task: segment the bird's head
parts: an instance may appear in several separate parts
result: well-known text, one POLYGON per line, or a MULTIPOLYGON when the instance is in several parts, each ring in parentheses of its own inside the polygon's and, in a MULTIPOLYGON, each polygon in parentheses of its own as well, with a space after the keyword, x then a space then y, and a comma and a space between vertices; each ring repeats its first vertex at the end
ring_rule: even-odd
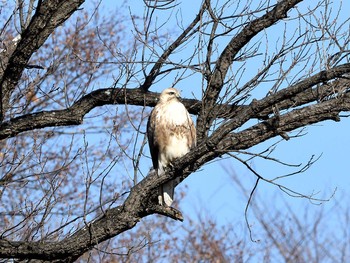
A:
POLYGON ((160 96, 160 102, 165 102, 170 101, 174 99, 176 100, 180 100, 180 94, 179 90, 178 90, 174 88, 168 88, 164 90, 163 90, 160 96))

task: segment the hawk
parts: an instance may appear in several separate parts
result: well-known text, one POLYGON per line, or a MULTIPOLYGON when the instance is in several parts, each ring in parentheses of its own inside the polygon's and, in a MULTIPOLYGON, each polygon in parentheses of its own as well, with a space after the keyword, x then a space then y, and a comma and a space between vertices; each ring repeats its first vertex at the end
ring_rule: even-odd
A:
MULTIPOLYGON (((157 171, 158 174, 162 173, 166 167, 172 166, 174 159, 179 158, 183 156, 190 151, 190 149, 196 145, 196 130, 193 122, 188 112, 185 107, 180 101, 180 94, 178 90, 174 88, 166 88, 161 94, 158 103, 152 111, 148 120, 147 127, 147 133, 151 157, 152 157, 153 168, 157 171)), ((171 206, 173 199, 175 185, 175 181, 171 180, 160 187, 159 191, 158 200, 160 205, 171 206)))

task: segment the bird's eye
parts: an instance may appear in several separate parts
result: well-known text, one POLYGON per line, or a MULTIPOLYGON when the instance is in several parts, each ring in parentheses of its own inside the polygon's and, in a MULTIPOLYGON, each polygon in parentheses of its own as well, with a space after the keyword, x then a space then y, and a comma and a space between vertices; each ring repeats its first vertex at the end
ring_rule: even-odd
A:
POLYGON ((176 93, 172 91, 171 92, 170 90, 169 95, 174 95, 176 93))

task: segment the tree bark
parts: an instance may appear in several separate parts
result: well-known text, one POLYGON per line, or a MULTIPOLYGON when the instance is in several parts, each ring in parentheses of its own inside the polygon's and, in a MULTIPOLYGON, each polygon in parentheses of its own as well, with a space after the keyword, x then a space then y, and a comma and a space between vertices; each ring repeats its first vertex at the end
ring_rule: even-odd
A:
POLYGON ((69 0, 65 1, 55 0, 49 0, 45 1, 39 1, 40 5, 38 5, 36 11, 31 20, 28 26, 21 34, 21 38, 16 47, 16 48, 9 58, 7 65, 2 65, 5 69, 0 77, 0 95, 1 99, 0 103, 0 123, 4 120, 6 112, 9 106, 11 96, 19 80, 31 57, 44 43, 56 28, 64 22, 80 7, 84 0, 69 0))

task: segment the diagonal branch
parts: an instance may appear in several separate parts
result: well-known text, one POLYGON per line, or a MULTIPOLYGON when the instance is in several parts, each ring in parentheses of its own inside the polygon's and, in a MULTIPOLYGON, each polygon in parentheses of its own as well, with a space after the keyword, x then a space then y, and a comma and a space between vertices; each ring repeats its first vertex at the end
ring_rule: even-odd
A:
POLYGON ((33 53, 37 51, 56 28, 70 17, 79 7, 85 0, 70 0, 66 1, 54 0, 48 0, 46 1, 39 1, 40 3, 27 28, 21 33, 21 39, 18 43, 7 64, 0 81, 0 98, 1 96, 0 105, 0 121, 3 121, 6 112, 9 106, 10 97, 18 82, 27 64, 33 53))
MULTIPOLYGON (((145 93, 140 89, 130 89, 109 88, 105 89, 99 89, 84 96, 67 109, 37 112, 24 115, 14 118, 0 124, 0 140, 13 137, 23 132, 48 127, 53 127, 74 125, 78 125, 82 123, 85 115, 93 109, 100 106, 112 104, 128 105, 147 106, 152 107, 156 105, 159 95, 158 93, 150 92, 145 93)), ((193 99, 183 99, 183 102, 191 114, 199 114, 201 107, 201 101, 193 99)), ((222 117, 237 107, 236 105, 226 105, 217 105, 217 111, 222 113, 222 117)))
POLYGON ((278 121, 276 121, 276 117, 255 125, 239 133, 232 133, 222 140, 218 146, 218 148, 226 151, 240 150, 249 148, 257 144, 279 135, 282 132, 287 132, 313 124, 328 120, 340 121, 339 113, 343 111, 350 111, 350 94, 348 93, 339 98, 335 98, 324 102, 304 107, 300 109, 296 109, 283 115, 278 116, 278 121))
POLYGON ((208 80, 208 86, 203 97, 205 98, 203 110, 197 121, 198 138, 203 138, 207 132, 214 118, 210 118, 210 113, 213 108, 224 85, 224 81, 229 68, 233 62, 238 52, 255 36, 264 29, 269 27, 287 16, 287 12, 303 0, 292 0, 290 1, 282 1, 276 5, 273 9, 261 17, 254 20, 245 27, 243 29, 237 36, 233 37, 221 54, 216 63, 215 68, 211 76, 208 80))
POLYGON ((343 111, 350 111, 350 94, 348 93, 339 98, 334 98, 321 103, 294 110, 278 117, 278 122, 275 117, 255 125, 238 133, 234 133, 226 134, 222 131, 219 143, 217 143, 217 135, 212 135, 205 141, 200 144, 190 152, 180 159, 178 161, 171 179, 175 179, 177 175, 182 181, 199 168, 206 163, 231 151, 244 150, 274 137, 279 136, 281 132, 287 132, 316 123, 328 120, 340 121, 339 113, 343 111))
POLYGON ((107 210, 105 214, 90 223, 72 235, 58 242, 33 242, 0 240, 0 257, 34 258, 60 262, 72 262, 85 252, 94 246, 123 232, 132 228, 145 216, 156 213, 162 213, 163 215, 174 216, 171 213, 164 210, 160 211, 158 206, 154 200, 156 190, 160 185, 169 180, 178 177, 183 180, 206 163, 224 154, 229 151, 248 148, 261 142, 278 135, 278 130, 289 131, 314 123, 329 119, 338 120, 338 115, 340 111, 350 111, 350 94, 345 94, 340 98, 335 98, 318 104, 295 110, 280 116, 278 126, 274 127, 274 120, 272 119, 258 124, 239 133, 231 134, 227 136, 223 133, 221 138, 221 142, 212 149, 208 148, 216 140, 215 136, 208 137, 209 142, 203 142, 183 157, 177 160, 176 167, 168 170, 161 176, 151 172, 150 174, 133 188, 122 206, 107 210))
MULTIPOLYGON (((258 101, 254 101, 249 105, 241 105, 219 104, 215 105, 211 113, 212 118, 224 118, 230 120, 217 129, 212 135, 217 138, 214 145, 218 144, 222 137, 223 133, 227 134, 243 124, 251 118, 262 118, 266 119, 268 115, 272 113, 272 106, 278 105, 280 109, 285 109, 302 105, 317 100, 320 96, 314 94, 316 91, 312 87, 325 82, 339 78, 337 81, 317 87, 319 93, 328 93, 327 91, 339 89, 339 85, 348 83, 347 78, 342 81, 341 77, 346 73, 350 72, 350 62, 318 73, 306 79, 301 81, 290 87, 277 92, 265 98, 258 101)), ((109 88, 94 91, 84 96, 70 107, 62 110, 44 111, 36 113, 28 114, 14 118, 0 124, 0 140, 15 136, 26 131, 48 127, 75 125, 81 124, 86 114, 96 107, 111 104, 122 104, 154 107, 160 94, 152 92, 144 92, 140 89, 129 89, 109 88)), ((196 115, 200 113, 202 108, 203 102, 195 99, 183 99, 183 102, 190 113, 196 115)))
POLYGON ((205 10, 205 5, 202 5, 199 12, 195 18, 191 23, 180 35, 165 51, 154 65, 151 70, 150 72, 145 79, 144 83, 140 86, 143 91, 148 91, 148 90, 153 83, 153 82, 159 74, 160 70, 163 65, 163 64, 167 59, 173 52, 173 51, 185 41, 188 34, 196 25, 200 20, 205 10))
POLYGON ((157 213, 176 219, 181 220, 181 214, 177 214, 177 209, 165 208, 159 205, 156 200, 156 195, 158 187, 168 180, 169 175, 159 176, 153 169, 147 177, 133 187, 129 195, 123 205, 106 210, 104 214, 98 218, 84 226, 73 234, 60 241, 55 242, 11 241, 0 238, 0 256, 1 258, 38 259, 53 262, 74 262, 76 259, 94 246, 134 227, 142 218, 152 214, 157 213))
MULTIPOLYGON (((252 118, 257 117, 262 113, 272 113, 272 107, 282 102, 282 106, 285 101, 289 101, 295 99, 297 95, 309 90, 314 86, 318 84, 326 82, 337 78, 341 78, 345 74, 350 71, 350 62, 342 65, 335 67, 331 69, 322 71, 304 80, 303 80, 288 88, 283 89, 260 100, 253 100, 249 105, 236 108, 233 112, 232 118, 215 130, 211 137, 212 137, 211 143, 213 143, 211 147, 219 144, 223 137, 242 125, 252 118)), ((317 105, 323 105, 322 103, 317 105)))

